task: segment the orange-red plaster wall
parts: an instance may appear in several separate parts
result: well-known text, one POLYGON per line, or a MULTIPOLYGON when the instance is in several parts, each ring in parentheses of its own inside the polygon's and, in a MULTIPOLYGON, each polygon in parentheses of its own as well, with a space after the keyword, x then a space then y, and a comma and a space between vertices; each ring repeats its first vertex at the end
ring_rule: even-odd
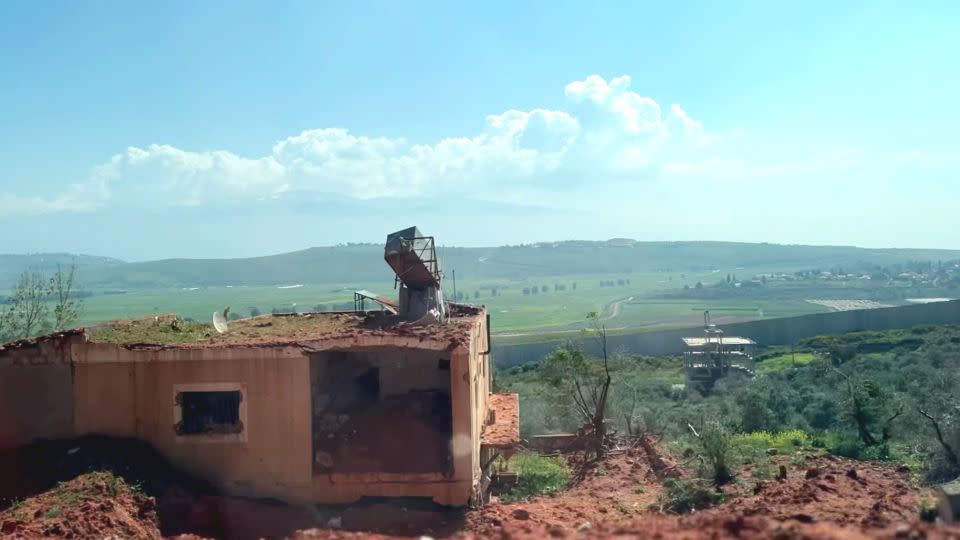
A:
POLYGON ((306 356, 295 348, 259 348, 140 350, 119 349, 116 363, 102 363, 95 346, 77 351, 75 395, 76 411, 74 422, 77 433, 104 433, 121 436, 135 436, 150 443, 177 465, 220 484, 232 491, 307 500, 310 496, 311 476, 311 434, 309 368, 306 356), (232 385, 243 391, 244 429, 240 437, 179 436, 175 431, 175 387, 186 384, 199 385, 232 385))
POLYGON ((69 355, 68 338, 60 341, 42 342, 34 346, 5 351, 0 356, 0 449, 22 445, 36 439, 68 437, 73 434, 73 413, 72 376, 69 355))

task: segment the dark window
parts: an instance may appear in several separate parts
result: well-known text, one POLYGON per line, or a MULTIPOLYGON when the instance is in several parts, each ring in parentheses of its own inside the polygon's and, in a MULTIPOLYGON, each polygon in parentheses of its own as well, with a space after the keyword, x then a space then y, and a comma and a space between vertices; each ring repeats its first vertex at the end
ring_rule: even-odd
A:
POLYGON ((177 401, 181 408, 181 421, 176 427, 178 434, 183 435, 206 434, 229 434, 240 433, 243 428, 239 412, 241 397, 241 391, 208 391, 204 392, 182 392, 178 394, 177 401))
POLYGON ((438 362, 438 369, 441 370, 450 370, 450 360, 448 359, 441 358, 438 362))

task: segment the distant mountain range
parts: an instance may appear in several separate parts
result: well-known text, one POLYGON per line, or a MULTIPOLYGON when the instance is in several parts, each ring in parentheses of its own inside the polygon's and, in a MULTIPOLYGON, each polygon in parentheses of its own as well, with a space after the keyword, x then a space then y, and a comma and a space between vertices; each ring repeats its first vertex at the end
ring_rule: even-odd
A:
MULTIPOLYGON (((623 238, 608 241, 570 241, 484 248, 438 247, 445 272, 456 270, 458 279, 520 279, 531 276, 590 274, 620 274, 649 271, 692 272, 718 268, 728 271, 740 267, 769 270, 855 268, 870 265, 889 265, 915 260, 960 260, 959 250, 907 249, 871 249, 842 246, 813 246, 720 242, 639 242, 623 238)), ((237 259, 169 259, 131 263, 112 258, 64 254, 0 255, 0 288, 9 289, 23 270, 30 269, 52 272, 58 263, 64 265, 77 261, 83 286, 92 289, 120 289, 227 285, 268 285, 288 283, 351 283, 392 280, 392 274, 383 260, 383 247, 379 244, 350 244, 330 247, 318 247, 277 255, 237 259)))
POLYGON ((58 266, 68 267, 72 264, 77 264, 78 272, 90 277, 97 272, 127 264, 122 260, 106 257, 83 255, 77 255, 66 253, 40 253, 38 254, 0 254, 0 290, 9 289, 16 281, 21 273, 26 270, 38 271, 47 274, 55 273, 58 266))

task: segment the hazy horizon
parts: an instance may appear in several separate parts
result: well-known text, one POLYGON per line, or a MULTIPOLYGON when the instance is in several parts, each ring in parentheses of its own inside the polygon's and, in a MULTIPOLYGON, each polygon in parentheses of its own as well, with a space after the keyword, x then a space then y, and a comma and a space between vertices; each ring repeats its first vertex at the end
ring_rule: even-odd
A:
MULTIPOLYGON (((540 244, 550 244, 566 242, 603 242, 624 239, 642 243, 722 243, 745 244, 762 244, 795 247, 827 247, 875 250, 911 250, 960 252, 960 249, 923 246, 866 246, 831 244, 789 243, 691 239, 687 240, 644 240, 622 236, 592 239, 586 238, 576 238, 545 240, 519 243, 510 243, 490 245, 466 245, 442 243, 435 234, 439 251, 449 248, 484 249, 494 249, 503 247, 526 246, 540 244)), ((71 255, 101 257, 119 260, 128 263, 146 262, 170 259, 242 259, 273 256, 314 249, 333 248, 353 244, 380 246, 384 243, 386 233, 384 239, 346 242, 336 244, 314 245, 283 251, 270 251, 248 255, 243 255, 216 257, 211 256, 195 257, 175 255, 140 259, 120 257, 109 253, 64 251, 3 252, 0 256, 32 256, 62 254, 71 255)))

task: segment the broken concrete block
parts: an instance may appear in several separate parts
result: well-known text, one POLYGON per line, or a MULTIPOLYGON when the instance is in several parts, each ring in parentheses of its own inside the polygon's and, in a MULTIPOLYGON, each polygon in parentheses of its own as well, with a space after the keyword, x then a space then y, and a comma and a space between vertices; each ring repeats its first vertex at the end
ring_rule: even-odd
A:
POLYGON ((938 486, 936 490, 939 503, 939 515, 941 519, 947 523, 951 523, 960 522, 960 478, 952 482, 938 486))

